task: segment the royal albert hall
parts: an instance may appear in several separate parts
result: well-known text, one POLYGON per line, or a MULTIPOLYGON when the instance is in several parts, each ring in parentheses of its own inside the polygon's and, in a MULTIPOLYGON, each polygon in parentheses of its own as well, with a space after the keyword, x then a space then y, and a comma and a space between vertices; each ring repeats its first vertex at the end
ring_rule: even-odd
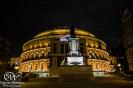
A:
MULTIPOLYGON (((70 29, 68 28, 57 28, 46 31, 45 31, 34 36, 33 39, 30 40, 23 45, 23 51, 20 57, 22 60, 22 61, 19 67, 19 71, 22 72, 29 72, 39 74, 40 78, 42 76, 47 77, 52 76, 49 74, 54 74, 54 76, 59 76, 58 71, 58 70, 64 61, 67 56, 68 50, 69 50, 68 45, 68 38, 70 38, 70 29), (54 71, 53 69, 54 67, 54 71)), ((87 58, 87 63, 88 65, 92 65, 92 70, 94 73, 94 75, 99 72, 104 73, 113 72, 115 71, 114 66, 109 57, 109 54, 106 49, 106 43, 101 40, 95 37, 96 36, 92 34, 79 28, 75 28, 75 34, 78 39, 79 37, 79 48, 80 48, 79 52, 82 53, 83 57, 86 58, 87 58)))

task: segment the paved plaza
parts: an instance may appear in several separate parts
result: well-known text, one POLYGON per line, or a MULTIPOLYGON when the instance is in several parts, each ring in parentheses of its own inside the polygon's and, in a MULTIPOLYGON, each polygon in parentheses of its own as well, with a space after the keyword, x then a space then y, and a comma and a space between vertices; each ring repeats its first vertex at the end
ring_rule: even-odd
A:
POLYGON ((70 81, 66 82, 68 81, 63 82, 55 81, 49 81, 35 82, 27 82, 22 85, 22 88, 132 88, 133 86, 133 81, 118 80, 97 80, 93 81, 86 81, 88 82, 79 81, 75 82, 77 81, 70 81))

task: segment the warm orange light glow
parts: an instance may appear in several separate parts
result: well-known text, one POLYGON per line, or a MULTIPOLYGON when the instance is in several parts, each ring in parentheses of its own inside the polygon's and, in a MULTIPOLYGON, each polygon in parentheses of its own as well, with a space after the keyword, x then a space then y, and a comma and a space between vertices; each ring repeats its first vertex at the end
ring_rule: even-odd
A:
POLYGON ((37 72, 35 71, 42 72, 47 72, 48 70, 48 66, 49 60, 47 59, 41 59, 39 60, 34 60, 21 63, 20 68, 19 66, 19 71, 22 72, 37 72), (43 62, 43 66, 42 64, 43 62))
MULTIPOLYGON (((69 34, 70 30, 67 28, 61 28, 57 29, 54 29, 49 31, 43 32, 39 34, 38 34, 33 38, 41 37, 42 36, 46 36, 52 34, 69 34)), ((82 30, 76 29, 76 32, 74 33, 81 35, 87 35, 92 37, 96 37, 94 35, 88 32, 82 30)))
MULTIPOLYGON (((19 71, 24 72, 47 72, 50 70, 48 69, 49 63, 53 64, 54 63, 54 66, 57 67, 56 65, 59 58, 61 55, 61 59, 62 58, 66 58, 66 54, 62 54, 60 49, 61 49, 60 45, 63 43, 57 39, 60 38, 58 37, 69 34, 70 30, 67 28, 58 28, 60 29, 55 29, 38 34, 31 40, 30 40, 23 45, 23 52, 20 56, 22 60, 22 62, 19 67, 19 71), (55 42, 57 42, 58 54, 55 54, 51 53, 53 49, 52 44, 53 40, 55 42), (56 58, 55 61, 55 62, 49 62, 50 59, 56 58), (49 57, 48 59, 49 55, 51 55, 50 58, 49 57), (55 40, 56 39, 58 40, 55 40)), ((88 65, 92 65, 92 67, 93 71, 97 71, 110 72, 112 71, 114 65, 110 65, 110 63, 111 61, 115 63, 114 59, 111 60, 107 51, 106 50, 106 44, 101 40, 97 38, 92 34, 88 32, 82 30, 76 29, 75 34, 77 35, 75 36, 81 39, 80 43, 81 42, 84 43, 86 52, 85 53, 86 58, 87 56, 87 61, 88 65)), ((64 46, 68 45, 67 44, 67 42, 63 42, 64 46)), ((65 60, 63 59, 62 62, 59 63, 61 63, 65 60)), ((64 49, 66 49, 65 47, 64 49)))

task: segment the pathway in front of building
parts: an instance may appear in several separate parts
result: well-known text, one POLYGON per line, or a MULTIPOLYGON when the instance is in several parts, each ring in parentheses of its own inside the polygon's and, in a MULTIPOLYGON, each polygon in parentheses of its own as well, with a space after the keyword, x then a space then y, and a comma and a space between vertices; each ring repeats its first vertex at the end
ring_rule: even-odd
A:
POLYGON ((99 81, 95 81, 81 82, 73 82, 75 81, 67 82, 63 82, 53 81, 49 82, 51 81, 47 82, 48 81, 44 82, 46 81, 42 82, 27 82, 22 85, 22 88, 133 88, 133 81, 118 80, 97 80, 99 81))

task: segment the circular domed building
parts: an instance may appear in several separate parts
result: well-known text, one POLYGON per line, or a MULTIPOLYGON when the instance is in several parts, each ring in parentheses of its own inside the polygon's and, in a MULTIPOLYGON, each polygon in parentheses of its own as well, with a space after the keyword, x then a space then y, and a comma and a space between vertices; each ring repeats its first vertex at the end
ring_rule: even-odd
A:
MULTIPOLYGON (((21 72, 32 72, 38 74, 39 74, 40 78, 42 76, 48 77, 46 76, 59 76, 59 69, 66 57, 68 52, 68 39, 70 36, 70 29, 68 28, 57 28, 55 29, 54 29, 40 33, 33 37, 34 38, 30 40, 23 45, 23 52, 20 57, 21 57, 22 61, 20 65, 19 70, 21 72)), ((101 40, 95 37, 95 35, 81 29, 75 28, 75 34, 78 39, 79 37, 79 44, 80 52, 86 59, 87 57, 87 63, 88 65, 92 65, 92 69, 95 76, 99 71, 101 75, 101 73, 110 72, 114 71, 114 66, 109 58, 109 55, 107 51, 106 50, 106 44, 101 40)))

